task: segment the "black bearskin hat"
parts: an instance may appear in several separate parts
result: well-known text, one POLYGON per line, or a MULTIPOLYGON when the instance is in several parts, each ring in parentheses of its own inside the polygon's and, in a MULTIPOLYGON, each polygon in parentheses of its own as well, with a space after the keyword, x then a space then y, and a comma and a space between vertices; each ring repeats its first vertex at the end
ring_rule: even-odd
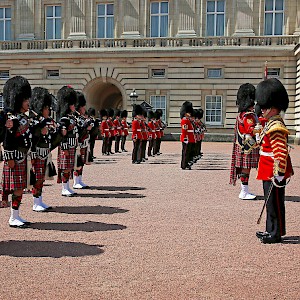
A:
POLYGON ((143 109, 142 115, 146 118, 147 118, 147 110, 143 109))
POLYGON ((258 117, 262 115, 261 109, 260 104, 259 106, 256 102, 255 109, 255 113, 258 117))
POLYGON ((121 113, 122 112, 118 109, 115 109, 114 114, 115 117, 120 117, 121 113))
POLYGON ((202 108, 200 108, 199 111, 199 119, 202 119, 204 115, 204 112, 202 108))
POLYGON ((286 111, 288 107, 289 103, 289 99, 288 94, 285 88, 281 82, 278 79, 274 78, 269 78, 259 83, 256 89, 256 95, 257 103, 261 108, 262 109, 267 109, 273 107, 278 109, 281 111, 286 111))
POLYGON ((113 108, 109 108, 107 109, 108 117, 114 117, 114 109, 113 108))
POLYGON ((183 118, 184 117, 186 113, 188 113, 192 114, 193 112, 193 106, 191 102, 187 101, 185 101, 182 105, 180 112, 180 118, 183 118))
POLYGON ((162 117, 163 113, 164 112, 160 109, 157 109, 155 112, 157 116, 158 119, 162 117))
POLYGON ((128 116, 128 111, 127 110, 123 110, 121 113, 121 118, 127 118, 128 116))
POLYGON ((77 93, 76 91, 77 95, 76 110, 77 110, 81 107, 87 106, 86 105, 86 100, 84 94, 81 92, 77 91, 77 93))
POLYGON ((96 114, 96 113, 95 109, 91 107, 91 108, 88 109, 87 113, 89 117, 91 116, 95 116, 96 114))
POLYGON ((58 99, 57 108, 57 114, 60 119, 62 117, 71 112, 70 111, 69 106, 74 105, 76 105, 77 101, 77 93, 72 87, 68 86, 64 86, 58 91, 57 96, 57 101, 58 99))
POLYGON ((252 84, 248 83, 244 84, 242 84, 239 88, 238 92, 237 93, 237 99, 236 103, 238 107, 238 111, 240 112, 244 112, 248 111, 249 108, 255 105, 255 101, 254 103, 255 97, 255 88, 252 84))
POLYGON ((107 118, 108 114, 108 113, 106 109, 101 109, 100 112, 100 118, 103 118, 105 115, 107 118))
POLYGON ((53 98, 52 96, 46 88, 40 87, 35 87, 32 91, 32 95, 30 103, 30 109, 37 113, 37 114, 42 115, 43 109, 43 108, 47 107, 51 108, 53 100, 53 98))
POLYGON ((138 115, 142 115, 143 111, 143 109, 141 105, 134 105, 133 107, 132 116, 134 117, 138 115))
POLYGON ((3 89, 3 94, 4 106, 11 109, 15 112, 20 112, 20 110, 22 106, 23 101, 31 98, 31 87, 27 79, 21 76, 15 76, 6 81, 6 82, 3 89))
POLYGON ((200 109, 195 109, 194 111, 194 115, 196 119, 201 119, 201 114, 200 109))
POLYGON ((148 119, 153 119, 154 117, 154 113, 151 109, 149 112, 148 110, 148 119))

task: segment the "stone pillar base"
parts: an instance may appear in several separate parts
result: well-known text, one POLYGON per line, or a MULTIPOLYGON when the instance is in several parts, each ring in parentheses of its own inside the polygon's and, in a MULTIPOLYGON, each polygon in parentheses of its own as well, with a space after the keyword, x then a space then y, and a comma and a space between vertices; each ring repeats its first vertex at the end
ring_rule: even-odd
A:
POLYGON ((81 40, 82 39, 87 39, 87 37, 86 33, 82 32, 81 33, 79 32, 75 33, 71 33, 69 34, 68 39, 75 39, 73 40, 77 39, 81 40))
POLYGON ((295 32, 294 31, 294 35, 300 35, 300 28, 297 28, 295 32))
POLYGON ((234 32, 233 36, 255 36, 255 34, 253 30, 251 29, 238 29, 234 32))
POLYGON ((121 36, 122 38, 126 38, 130 39, 139 38, 141 37, 140 33, 137 31, 130 31, 126 32, 123 32, 121 36))
POLYGON ((33 33, 30 33, 26 34, 21 34, 18 36, 18 40, 34 40, 35 38, 34 34, 33 33))
POLYGON ((180 38, 188 37, 186 38, 191 37, 196 37, 196 32, 193 30, 179 30, 177 34, 176 33, 176 37, 182 37, 180 38))

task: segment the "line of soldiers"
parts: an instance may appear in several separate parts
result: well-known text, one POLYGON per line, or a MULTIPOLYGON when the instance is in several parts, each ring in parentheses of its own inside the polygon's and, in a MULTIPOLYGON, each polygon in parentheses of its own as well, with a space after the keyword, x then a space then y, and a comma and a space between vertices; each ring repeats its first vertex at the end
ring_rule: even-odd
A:
POLYGON ((203 109, 194 109, 192 103, 186 100, 182 105, 180 112, 181 122, 181 133, 180 140, 182 143, 182 147, 181 168, 184 170, 191 170, 192 165, 198 161, 203 155, 201 151, 202 147, 202 143, 206 130, 206 126, 201 120, 203 117, 203 109))
POLYGON ((9 197, 11 193, 11 214, 9 220, 9 226, 20 228, 27 227, 30 223, 21 217, 19 212, 24 190, 31 190, 33 198, 33 211, 42 212, 52 208, 44 203, 42 194, 45 178, 57 175, 57 182, 62 184, 62 196, 72 196, 76 194, 73 189, 83 189, 88 187, 83 181, 83 167, 92 161, 92 156, 90 138, 96 139, 99 122, 94 116, 95 112, 91 109, 88 116, 86 112, 86 101, 83 94, 74 90, 71 86, 64 86, 58 91, 57 99, 45 88, 37 87, 32 90, 28 80, 21 76, 15 76, 7 81, 3 90, 4 109, 0 115, 0 141, 3 145, 3 157, 2 196, 1 207, 9 207, 9 197), (52 161, 51 151, 58 146, 57 171, 52 161), (51 109, 55 106, 57 114, 57 123, 51 116, 51 109), (74 179, 72 190, 69 182, 72 177, 74 179))

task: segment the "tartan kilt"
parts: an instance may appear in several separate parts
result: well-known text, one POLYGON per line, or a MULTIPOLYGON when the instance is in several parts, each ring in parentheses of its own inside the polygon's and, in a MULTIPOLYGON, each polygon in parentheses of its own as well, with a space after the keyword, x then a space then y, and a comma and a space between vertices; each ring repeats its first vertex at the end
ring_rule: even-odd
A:
POLYGON ((75 148, 71 148, 66 151, 70 152, 68 156, 64 155, 60 147, 58 147, 58 152, 57 165, 58 169, 65 170, 72 170, 74 169, 75 157, 75 148))
POLYGON ((235 161, 234 166, 237 168, 242 168, 247 169, 256 168, 258 167, 259 155, 259 146, 258 148, 254 148, 249 154, 242 154, 241 151, 241 147, 235 143, 234 145, 235 161))
POLYGON ((25 157, 24 161, 20 162, 15 161, 15 165, 13 169, 9 168, 8 163, 7 161, 4 161, 2 178, 2 182, 3 190, 7 190, 11 191, 16 190, 24 190, 27 186, 27 160, 25 157))
POLYGON ((45 181, 45 179, 46 163, 47 159, 44 160, 37 158, 34 161, 33 168, 36 178, 37 181, 45 181))

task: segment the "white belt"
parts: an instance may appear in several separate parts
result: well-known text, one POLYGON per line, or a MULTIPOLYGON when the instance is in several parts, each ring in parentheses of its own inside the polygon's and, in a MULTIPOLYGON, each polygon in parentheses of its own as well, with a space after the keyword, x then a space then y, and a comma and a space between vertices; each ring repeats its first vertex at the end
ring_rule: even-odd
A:
POLYGON ((194 130, 187 130, 187 132, 191 132, 194 133, 194 130))
POLYGON ((140 130, 142 129, 137 129, 138 132, 142 131, 140 130))
POLYGON ((104 129, 104 131, 109 131, 109 129, 104 129))
POLYGON ((272 152, 265 152, 261 150, 260 150, 259 154, 263 156, 274 157, 274 153, 272 152))

